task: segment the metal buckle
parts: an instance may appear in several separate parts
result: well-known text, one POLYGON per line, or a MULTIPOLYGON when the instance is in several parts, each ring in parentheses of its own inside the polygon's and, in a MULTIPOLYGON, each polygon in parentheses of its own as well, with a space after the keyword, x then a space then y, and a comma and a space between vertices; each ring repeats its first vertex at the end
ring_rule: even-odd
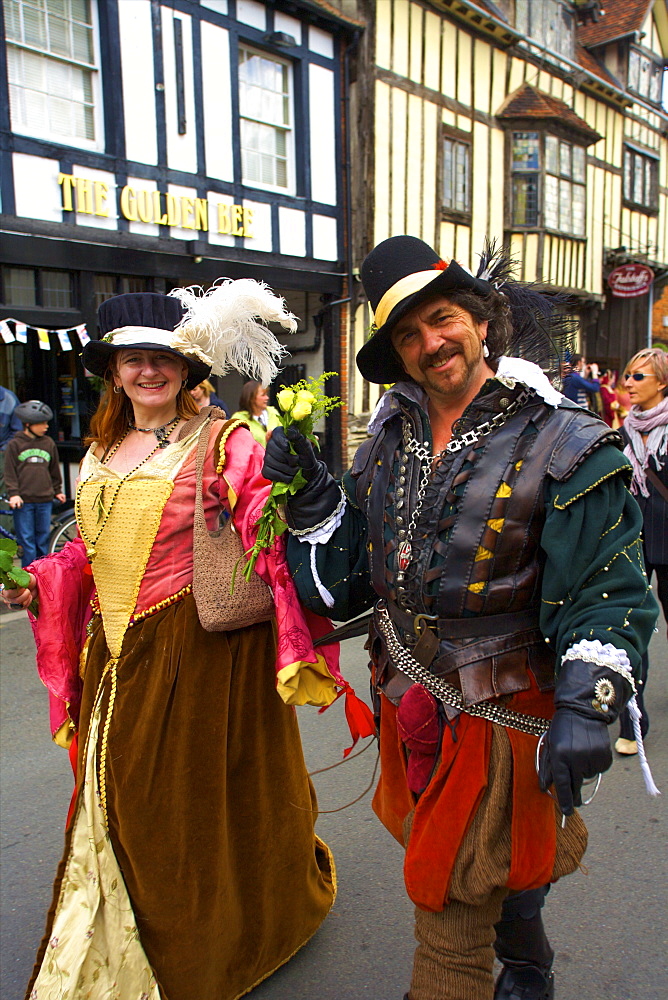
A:
MULTIPOLYGON (((582 798, 581 804, 578 808, 585 807, 591 803, 598 791, 601 783, 602 777, 602 773, 598 773, 591 778, 582 781, 581 789, 589 785, 595 785, 591 794, 587 799, 582 798)), ((541 756, 544 748, 544 741, 548 732, 544 732, 538 740, 535 757, 535 769, 538 776, 540 773, 541 756)), ((547 788, 546 793, 559 805, 557 797, 553 795, 551 791, 547 788)), ((566 824, 566 817, 562 813, 561 823, 561 827, 564 828, 566 824)))
POLYGON ((413 625, 413 631, 418 637, 421 633, 423 627, 433 628, 438 619, 438 615, 430 615, 423 613, 419 613, 414 616, 413 625))

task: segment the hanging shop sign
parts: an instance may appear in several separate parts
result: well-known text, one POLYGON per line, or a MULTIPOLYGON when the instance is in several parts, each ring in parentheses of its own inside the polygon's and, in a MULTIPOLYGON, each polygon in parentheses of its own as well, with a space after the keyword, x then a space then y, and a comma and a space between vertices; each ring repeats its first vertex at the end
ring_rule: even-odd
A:
POLYGON ((639 296, 647 293, 654 280, 654 273, 650 267, 639 263, 628 263, 615 268, 608 276, 607 281, 613 296, 626 298, 639 296))
MULTIPOLYGON (((253 238, 253 209, 243 205, 218 202, 212 204, 205 198, 179 196, 125 184, 118 193, 118 209, 121 216, 131 222, 149 223, 187 230, 207 232, 211 230, 222 235, 253 238)), ((61 188, 62 210, 100 217, 110 217, 111 186, 104 182, 59 172, 57 181, 61 188)))
POLYGON ((90 340, 85 324, 65 329, 49 329, 35 327, 13 318, 9 317, 0 321, 0 340, 6 344, 17 342, 23 344, 28 343, 28 332, 31 331, 37 338, 40 349, 50 351, 51 347, 50 334, 57 335, 62 351, 69 351, 74 350, 70 335, 76 335, 83 348, 90 340))

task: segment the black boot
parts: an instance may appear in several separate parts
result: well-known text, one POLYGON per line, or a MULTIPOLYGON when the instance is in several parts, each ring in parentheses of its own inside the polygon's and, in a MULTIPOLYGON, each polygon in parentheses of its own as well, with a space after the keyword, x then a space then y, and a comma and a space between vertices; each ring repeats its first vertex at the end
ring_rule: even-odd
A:
POLYGON ((497 981, 493 1000, 554 1000, 554 973, 546 972, 536 966, 517 964, 515 965, 505 965, 497 981))

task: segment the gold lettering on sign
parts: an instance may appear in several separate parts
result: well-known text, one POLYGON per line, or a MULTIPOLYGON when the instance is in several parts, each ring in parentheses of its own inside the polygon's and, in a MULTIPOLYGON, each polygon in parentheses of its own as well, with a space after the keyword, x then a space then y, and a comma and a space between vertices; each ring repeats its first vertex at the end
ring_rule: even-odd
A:
POLYGON ((108 192, 108 186, 106 183, 99 181, 94 181, 94 193, 95 215, 101 217, 109 217, 109 211, 105 204, 108 192))
POLYGON ((166 225, 167 221, 167 212, 161 214, 160 192, 156 190, 152 193, 153 207, 153 217, 155 222, 160 225, 166 225))
POLYGON ((194 199, 187 196, 181 196, 181 204, 182 220, 181 227, 185 229, 195 229, 194 218, 194 199), (190 221, 191 214, 193 217, 193 221, 190 221))
POLYGON ((153 217, 151 192, 141 188, 137 193, 136 197, 137 213, 141 222, 148 223, 153 222, 153 217))
POLYGON ((62 173, 58 173, 58 183, 62 189, 62 208, 66 211, 72 211, 73 209, 72 190, 75 180, 73 176, 62 173))
POLYGON ((195 201, 195 229, 204 231, 208 231, 208 203, 206 199, 198 198, 195 201))
POLYGON ((138 217, 136 209, 136 201, 134 189, 127 184, 122 190, 120 200, 121 212, 125 219, 132 221, 138 221, 138 217))
POLYGON ((91 181, 87 178, 76 177, 76 195, 77 213, 93 215, 93 207, 91 181))
POLYGON ((167 225, 171 227, 175 227, 180 225, 180 210, 179 203, 173 195, 167 194, 166 198, 167 208, 167 225))
MULTIPOLYGON (((143 189, 126 185, 120 191, 119 204, 121 216, 129 221, 147 223, 189 230, 209 232, 209 204, 206 198, 183 196, 178 197, 155 190, 143 189)), ((110 186, 105 182, 60 172, 56 178, 61 189, 62 210, 109 218, 108 198, 110 186)), ((217 229, 219 234, 245 238, 253 238, 253 209, 241 205, 218 202, 217 207, 217 229)))

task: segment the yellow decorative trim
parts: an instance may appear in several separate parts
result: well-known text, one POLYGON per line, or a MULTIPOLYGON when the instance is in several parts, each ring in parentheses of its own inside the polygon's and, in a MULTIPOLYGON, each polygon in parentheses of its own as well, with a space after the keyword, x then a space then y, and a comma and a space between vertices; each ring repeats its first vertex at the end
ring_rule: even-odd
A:
POLYGON ((223 430, 218 443, 218 462, 216 466, 216 473, 221 474, 226 462, 225 447, 226 443, 232 432, 242 426, 249 428, 248 422, 238 418, 228 421, 228 426, 223 430))
POLYGON ((497 499, 498 498, 505 498, 510 497, 512 493, 512 489, 509 485, 505 483, 501 483, 495 495, 497 499))
POLYGON ((467 589, 474 593, 481 593, 484 589, 486 585, 484 581, 479 583, 470 584, 467 589))
POLYGON ((490 528, 498 533, 502 530, 505 519, 503 518, 497 518, 493 519, 488 519, 487 523, 490 528))
POLYGON ((553 505, 556 509, 563 510, 566 508, 578 499, 587 494, 603 482, 615 475, 618 475, 622 470, 617 468, 607 474, 592 484, 585 490, 569 499, 562 504, 558 503, 559 497, 559 493, 555 498, 553 505))
POLYGON ((324 657, 318 653, 316 664, 305 661, 297 661, 281 669, 277 675, 277 691, 285 704, 294 706, 307 704, 317 706, 323 706, 331 704, 337 697, 336 684, 327 667, 324 657))
POLYGON ((99 781, 100 803, 104 819, 105 827, 109 828, 106 798, 106 764, 108 737, 112 714, 116 695, 117 683, 117 658, 112 658, 106 666, 100 682, 101 687, 107 674, 111 674, 111 686, 108 707, 100 745, 99 772, 99 781))
POLYGON ((515 464, 514 468, 519 472, 523 464, 523 460, 519 459, 515 464))
POLYGON ((476 553, 474 561, 476 562, 488 559, 493 557, 493 552, 481 546, 479 546, 476 553))
POLYGON ((396 305, 408 296, 424 288, 441 274, 442 270, 431 269, 427 271, 416 272, 402 278, 387 290, 379 302, 374 314, 374 322, 377 328, 382 327, 396 305))
MULTIPOLYGON (((192 592, 192 582, 174 594, 162 600, 131 616, 127 627, 130 628, 149 617, 182 600, 192 592)), ((96 594, 90 602, 93 610, 96 615, 101 614, 96 594)), ((85 649, 87 648, 88 640, 86 640, 85 649)))
POLYGON ((604 531, 600 537, 603 538, 610 532, 617 528, 621 522, 623 517, 623 511, 619 516, 618 520, 614 524, 604 531))

